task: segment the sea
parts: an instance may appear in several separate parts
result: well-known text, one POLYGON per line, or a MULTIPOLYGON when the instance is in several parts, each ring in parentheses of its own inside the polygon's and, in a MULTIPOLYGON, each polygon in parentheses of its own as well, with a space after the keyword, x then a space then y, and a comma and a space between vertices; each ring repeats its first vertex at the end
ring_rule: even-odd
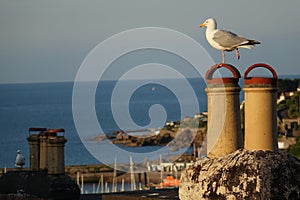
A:
MULTIPOLYGON (((0 84, 0 168, 8 167, 9 168, 14 167, 17 150, 21 150, 27 161, 25 167, 29 167, 29 147, 27 139, 30 133, 28 128, 35 127, 41 127, 51 129, 61 128, 65 129, 64 135, 67 140, 65 147, 65 165, 72 165, 95 164, 102 163, 90 153, 85 146, 83 140, 86 140, 96 147, 101 151, 103 156, 111 157, 111 152, 109 151, 108 144, 101 141, 95 142, 92 137, 84 139, 80 135, 74 119, 73 106, 74 98, 74 82, 60 82, 58 83, 34 83, 12 84, 0 84)), ((122 80, 121 84, 116 81, 103 81, 98 83, 93 97, 95 103, 94 107, 100 127, 99 134, 110 134, 114 131, 122 129, 132 130, 138 127, 142 127, 157 126, 151 128, 158 128, 162 126, 168 121, 176 121, 181 119, 183 115, 193 117, 196 111, 193 106, 187 106, 190 102, 189 94, 182 80, 171 79, 166 81, 156 80, 149 80, 143 85, 139 86, 140 82, 136 80, 122 80), (115 117, 113 109, 113 105, 118 109, 127 109, 131 120, 122 119, 122 112, 118 113, 119 117, 115 117), (115 95, 116 92, 122 93, 129 88, 133 88, 129 98, 127 94, 115 95), (118 121, 120 117, 123 122, 128 120, 128 126, 126 123, 121 125, 118 121), (161 119, 156 123, 152 121, 157 118, 161 119), (181 104, 183 104, 184 109, 180 108, 181 104), (120 88, 116 91, 116 87, 120 88), (124 96, 127 96, 126 101, 124 96)), ((206 85, 203 79, 189 79, 188 83, 197 100, 200 112, 205 111, 207 104, 206 95, 204 90, 206 85)), ((131 151, 136 151, 140 153, 152 151, 160 147, 153 146, 132 148, 126 147, 119 147, 131 151)), ((82 92, 86 92, 93 83, 83 83, 82 92)), ((86 124, 86 133, 90 132, 89 127, 90 119, 84 119, 86 124)), ((80 106, 84 111, 87 105, 84 104, 80 106)), ((129 158, 123 159, 129 162, 129 158)))
MULTIPOLYGON (((90 137, 82 137, 82 131, 78 124, 82 113, 77 111, 74 115, 74 104, 77 93, 84 95, 89 89, 90 85, 95 85, 95 83, 83 83, 84 87, 78 87, 74 90, 76 82, 40 83, 0 84, 0 168, 8 167, 9 168, 14 167, 17 150, 21 150, 26 159, 26 163, 25 167, 29 167, 29 146, 26 138, 31 134, 28 130, 32 127, 42 127, 50 129, 57 128, 61 128, 65 129, 64 135, 67 140, 65 147, 65 165, 72 165, 97 164, 102 162, 85 147, 88 142, 99 150, 102 156, 113 157, 112 153, 107 142, 93 140, 92 136, 104 134, 108 135, 117 130, 133 130, 138 127, 155 128, 161 128, 166 122, 180 120, 184 117, 188 116, 192 117, 196 114, 207 110, 207 97, 205 91, 206 84, 203 78, 192 78, 185 81, 178 79, 140 81, 136 80, 110 81, 102 81, 96 84, 97 88, 93 92, 90 100, 80 106, 83 116, 92 109, 96 114, 97 126, 93 125, 94 119, 85 118, 79 123, 85 123, 85 129, 86 133, 93 132, 90 137), (100 127, 98 131, 94 127, 100 127), (93 105, 89 105, 92 101, 93 105)), ((118 147, 125 149, 123 150, 142 153, 154 151, 160 147, 156 146, 136 147, 118 147)), ((292 76, 283 76, 279 78, 300 78, 294 75, 292 76)), ((129 162, 129 158, 117 158, 124 162, 129 162)), ((243 97, 241 93, 241 101, 243 97)))

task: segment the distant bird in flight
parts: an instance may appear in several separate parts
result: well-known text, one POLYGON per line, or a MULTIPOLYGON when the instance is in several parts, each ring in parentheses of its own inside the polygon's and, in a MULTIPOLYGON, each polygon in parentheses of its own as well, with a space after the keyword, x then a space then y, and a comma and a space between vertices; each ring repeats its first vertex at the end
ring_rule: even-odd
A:
POLYGON ((256 45, 254 44, 260 44, 260 42, 256 40, 248 39, 244 37, 238 35, 229 31, 217 29, 217 24, 215 19, 211 18, 205 20, 205 22, 199 25, 200 28, 205 26, 207 27, 206 32, 206 38, 209 44, 214 48, 222 51, 222 63, 225 63, 225 55, 224 51, 231 51, 236 50, 236 56, 238 60, 240 57, 238 49, 240 48, 244 48, 251 49, 256 45))

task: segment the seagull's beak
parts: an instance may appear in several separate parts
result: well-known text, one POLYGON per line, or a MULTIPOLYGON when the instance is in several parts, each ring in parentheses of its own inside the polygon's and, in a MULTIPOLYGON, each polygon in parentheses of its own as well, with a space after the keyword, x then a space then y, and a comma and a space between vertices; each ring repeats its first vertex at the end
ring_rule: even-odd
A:
POLYGON ((200 23, 199 28, 206 26, 206 24, 201 24, 200 23))

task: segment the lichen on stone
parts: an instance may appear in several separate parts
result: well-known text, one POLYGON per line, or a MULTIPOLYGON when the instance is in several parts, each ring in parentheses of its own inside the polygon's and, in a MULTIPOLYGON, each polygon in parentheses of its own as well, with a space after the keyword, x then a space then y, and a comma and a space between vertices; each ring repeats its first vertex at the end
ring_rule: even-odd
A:
POLYGON ((241 149, 219 158, 208 159, 210 158, 198 160, 193 166, 182 173, 179 191, 179 196, 181 200, 190 199, 300 199, 300 161, 284 152, 261 151, 249 151, 241 149))

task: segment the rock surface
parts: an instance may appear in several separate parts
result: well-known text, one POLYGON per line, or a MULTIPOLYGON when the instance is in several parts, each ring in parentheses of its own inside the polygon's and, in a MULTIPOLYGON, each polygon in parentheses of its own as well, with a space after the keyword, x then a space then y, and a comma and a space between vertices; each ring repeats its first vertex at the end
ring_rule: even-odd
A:
POLYGON ((284 152, 258 151, 237 150, 235 152, 219 158, 211 159, 208 158, 197 161, 193 166, 185 171, 181 175, 181 182, 179 190, 179 197, 181 200, 212 199, 216 199, 220 200, 225 199, 263 199, 286 199, 293 200, 300 199, 300 161, 292 156, 284 152))

